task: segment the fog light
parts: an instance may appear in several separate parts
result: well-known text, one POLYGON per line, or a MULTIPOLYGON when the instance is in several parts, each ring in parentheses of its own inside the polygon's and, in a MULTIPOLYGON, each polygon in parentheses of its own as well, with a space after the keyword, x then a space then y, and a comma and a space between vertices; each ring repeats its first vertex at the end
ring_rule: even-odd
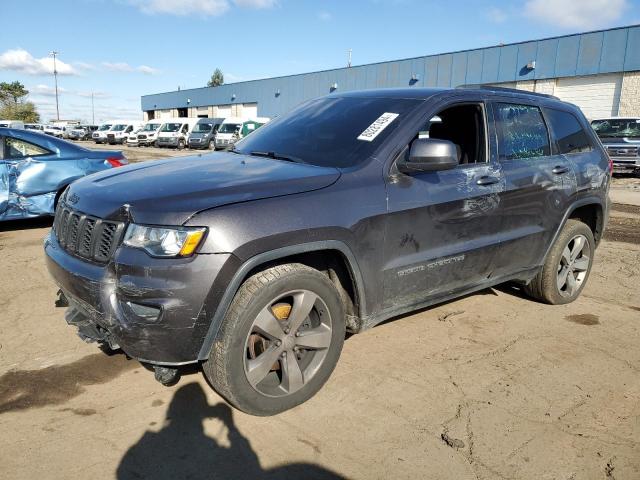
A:
POLYGON ((157 320, 161 312, 161 308, 152 307, 131 302, 127 302, 127 304, 133 313, 137 316, 145 319, 151 321, 157 320))

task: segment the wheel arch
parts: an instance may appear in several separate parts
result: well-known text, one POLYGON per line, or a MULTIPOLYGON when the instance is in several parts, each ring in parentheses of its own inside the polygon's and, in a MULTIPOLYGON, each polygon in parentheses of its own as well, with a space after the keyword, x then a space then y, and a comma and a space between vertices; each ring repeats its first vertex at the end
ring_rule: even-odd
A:
POLYGON ((546 259, 549 252, 566 223, 571 218, 580 220, 587 224, 591 229, 597 246, 602 237, 608 213, 605 202, 600 197, 588 197, 574 202, 567 210, 551 241, 547 247, 543 260, 546 259))
POLYGON ((351 330, 358 330, 360 324, 359 320, 367 312, 364 294, 362 275, 355 257, 350 248, 343 242, 336 240, 326 240, 289 246, 257 254, 245 261, 237 270, 228 285, 217 307, 198 355, 198 360, 206 360, 222 322, 237 292, 245 280, 256 273, 276 265, 287 263, 301 263, 327 273, 330 278, 337 286, 342 298, 346 303, 348 324, 351 330))

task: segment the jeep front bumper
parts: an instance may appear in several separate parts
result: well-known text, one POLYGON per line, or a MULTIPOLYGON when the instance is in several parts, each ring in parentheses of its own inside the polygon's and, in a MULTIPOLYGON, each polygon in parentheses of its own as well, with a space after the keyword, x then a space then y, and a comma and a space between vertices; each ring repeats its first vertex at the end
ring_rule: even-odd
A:
POLYGON ((46 266, 64 296, 68 303, 67 322, 78 327, 78 334, 86 341, 96 341, 109 344, 113 348, 120 347, 128 355, 144 363, 174 366, 196 362, 214 312, 203 307, 213 283, 230 254, 203 254, 181 259, 159 259, 150 257, 143 251, 122 246, 117 249, 111 261, 105 265, 88 262, 65 251, 58 243, 54 233, 50 233, 45 240, 46 266))

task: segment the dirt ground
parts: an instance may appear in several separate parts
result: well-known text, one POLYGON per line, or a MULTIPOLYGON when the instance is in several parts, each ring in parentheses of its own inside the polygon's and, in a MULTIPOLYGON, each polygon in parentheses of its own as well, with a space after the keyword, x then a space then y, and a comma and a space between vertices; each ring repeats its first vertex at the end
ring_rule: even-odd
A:
MULTIPOLYGON (((599 247, 590 280, 580 300, 566 306, 548 306, 530 301, 508 286, 489 290, 391 321, 347 340, 338 367, 324 389, 308 403, 274 418, 255 418, 232 410, 209 388, 198 371, 187 372, 176 386, 166 388, 155 382, 151 373, 121 354, 105 355, 93 344, 83 344, 64 320, 64 310, 54 308, 56 288, 45 270, 41 244, 51 225, 49 220, 0 224, 0 479, 262 478, 303 479, 598 479, 640 479, 640 207, 615 204, 606 238, 599 247)), ((626 189, 625 179, 615 182, 626 189)))

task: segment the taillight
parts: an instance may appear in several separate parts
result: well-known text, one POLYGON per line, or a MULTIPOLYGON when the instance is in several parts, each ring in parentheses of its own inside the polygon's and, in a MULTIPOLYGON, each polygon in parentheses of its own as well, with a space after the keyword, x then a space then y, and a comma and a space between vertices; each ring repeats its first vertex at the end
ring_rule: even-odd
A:
POLYGON ((613 175, 613 161, 610 156, 609 158, 608 156, 609 166, 609 171, 610 175, 613 175))
POLYGON ((121 157, 110 157, 106 159, 106 163, 107 162, 114 168, 123 166, 125 164, 121 161, 125 160, 121 157))

